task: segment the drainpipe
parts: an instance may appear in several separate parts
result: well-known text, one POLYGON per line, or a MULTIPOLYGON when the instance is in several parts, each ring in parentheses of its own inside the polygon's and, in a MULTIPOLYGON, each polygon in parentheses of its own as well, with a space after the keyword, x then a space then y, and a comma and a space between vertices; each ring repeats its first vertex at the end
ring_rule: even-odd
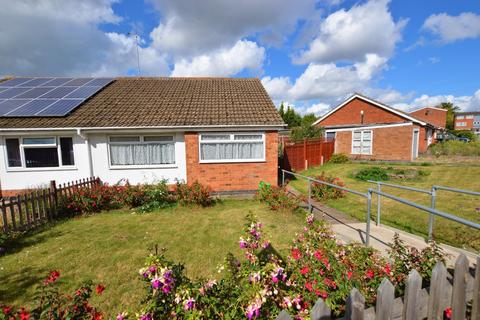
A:
POLYGON ((83 139, 84 139, 85 146, 87 150, 87 154, 88 160, 87 164, 88 166, 88 171, 89 177, 93 177, 94 176, 92 160, 91 152, 91 148, 89 140, 88 135, 83 132, 82 131, 80 128, 77 128, 77 135, 83 139))

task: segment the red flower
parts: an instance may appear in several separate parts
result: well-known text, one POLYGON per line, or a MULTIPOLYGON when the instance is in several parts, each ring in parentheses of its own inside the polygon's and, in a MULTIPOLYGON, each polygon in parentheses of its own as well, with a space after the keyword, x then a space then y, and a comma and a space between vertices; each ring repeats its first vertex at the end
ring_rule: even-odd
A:
POLYGON ((102 284, 98 284, 96 287, 96 291, 98 295, 101 295, 105 289, 105 288, 102 284))
POLYGON ((44 281, 44 284, 47 285, 54 282, 60 277, 60 273, 58 271, 54 270, 55 271, 51 271, 48 276, 44 281))
POLYGON ((452 315, 452 309, 451 307, 447 307, 444 312, 445 313, 445 317, 448 319, 451 319, 452 315))
POLYGON ((30 314, 23 308, 22 307, 20 312, 19 316, 20 314, 20 319, 23 320, 29 320, 30 318, 30 314))
POLYGON ((306 289, 311 292, 313 291, 313 287, 311 283, 310 282, 306 282, 305 285, 306 289))
POLYGON ((366 278, 371 279, 374 277, 374 271, 370 269, 368 269, 365 274, 366 278))
POLYGON ((103 319, 103 315, 100 313, 95 313, 94 318, 94 320, 101 320, 103 319))
POLYGON ((324 300, 325 299, 329 296, 328 295, 325 291, 316 289, 315 292, 315 293, 317 296, 321 296, 324 300))
POLYGON ((350 280, 353 274, 353 272, 352 271, 348 271, 347 274, 347 279, 350 280))
POLYGON ((307 267, 303 267, 300 271, 302 275, 304 275, 308 273, 309 272, 309 268, 307 267))
POLYGON ((318 250, 314 252, 314 255, 317 260, 321 260, 322 258, 322 252, 318 250))
POLYGON ((324 280, 324 284, 333 289, 337 289, 335 288, 337 287, 335 281, 332 280, 328 278, 325 278, 324 280))
POLYGON ((387 263, 384 269, 384 271, 386 274, 390 274, 391 272, 391 267, 389 263, 387 263))
POLYGON ((2 309, 4 315, 6 315, 10 314, 11 310, 12 312, 12 307, 6 306, 5 305, 2 309))
POLYGON ((291 254, 293 258, 293 259, 297 260, 301 258, 301 253, 299 249, 295 248, 291 250, 291 254))

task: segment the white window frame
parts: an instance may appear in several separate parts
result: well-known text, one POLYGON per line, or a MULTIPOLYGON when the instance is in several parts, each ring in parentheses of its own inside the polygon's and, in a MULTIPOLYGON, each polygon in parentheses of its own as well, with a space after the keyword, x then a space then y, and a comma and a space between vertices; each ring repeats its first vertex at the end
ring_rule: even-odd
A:
POLYGON ((458 122, 455 124, 459 127, 466 127, 467 126, 467 122, 458 122))
POLYGON ((351 150, 351 154, 354 155, 372 155, 373 153, 373 130, 354 130, 352 131, 351 150), (364 153, 363 150, 363 143, 364 137, 363 137, 365 132, 370 132, 370 138, 371 136, 370 143, 370 152, 368 153, 364 153), (360 152, 354 152, 354 136, 355 132, 360 132, 360 152))
POLYGON ((265 132, 205 132, 200 134, 199 133, 198 142, 198 149, 199 163, 241 163, 266 162, 266 149, 265 132), (201 157, 201 144, 205 143, 257 143, 262 141, 263 147, 263 157, 258 159, 224 159, 202 160, 201 157), (234 135, 261 135, 263 139, 259 140, 252 139, 248 140, 234 140, 234 135), (231 139, 227 140, 203 140, 202 137, 207 135, 229 135, 231 139))
POLYGON ((43 135, 41 136, 5 136, 3 140, 4 150, 5 165, 8 172, 21 171, 44 171, 67 170, 75 170, 77 169, 76 165, 77 161, 76 161, 74 137, 70 135, 62 135, 58 136, 48 135, 43 135), (50 148, 52 147, 56 147, 58 156, 59 166, 51 167, 26 167, 25 148, 50 148), (8 161, 8 155, 6 141, 8 139, 18 139, 19 143, 21 166, 19 167, 10 167, 8 161), (62 157, 61 150, 60 138, 71 138, 73 143, 74 157, 74 165, 62 165, 63 161, 62 157), (24 139, 28 139, 31 138, 35 139, 48 138, 55 138, 55 143, 47 144, 24 144, 24 139))
POLYGON ((475 117, 472 115, 468 115, 467 114, 466 119, 472 119, 475 117))
POLYGON ((461 120, 466 118, 463 116, 456 116, 456 119, 461 120))
POLYGON ((178 168, 177 159, 177 141, 176 134, 163 134, 151 133, 149 134, 125 134, 111 135, 107 136, 107 146, 108 144, 107 153, 108 163, 109 169, 115 170, 116 169, 134 169, 157 168, 178 168), (174 147, 174 164, 164 164, 142 165, 113 165, 111 159, 111 145, 128 145, 133 143, 142 144, 149 144, 153 143, 158 144, 168 144, 173 143, 174 147), (145 137, 154 137, 161 136, 165 136, 172 137, 172 141, 156 141, 152 142, 148 141, 144 141, 145 137), (111 138, 117 138, 119 137, 139 137, 139 141, 111 142, 111 138))

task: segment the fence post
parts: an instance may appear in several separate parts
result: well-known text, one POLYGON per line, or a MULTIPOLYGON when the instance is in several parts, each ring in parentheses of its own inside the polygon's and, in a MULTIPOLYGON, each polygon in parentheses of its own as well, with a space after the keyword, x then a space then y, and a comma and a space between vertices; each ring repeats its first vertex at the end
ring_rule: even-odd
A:
MULTIPOLYGON (((377 194, 377 216, 376 225, 379 226, 381 221, 381 195, 379 194, 377 194)), ((378 187, 378 191, 381 192, 381 185, 378 181, 377 183, 378 187)))
POLYGON ((307 169, 308 169, 307 151, 307 142, 306 138, 304 138, 303 149, 304 166, 305 171, 307 169))
POLYGON ((5 233, 8 233, 8 222, 6 208, 5 200, 3 197, 1 200, 2 219, 2 221, 3 229, 5 233))
POLYGON ((282 187, 285 186, 285 170, 284 169, 280 169, 282 170, 282 185, 281 183, 282 187))
POLYGON ((370 240, 370 229, 371 211, 372 195, 372 191, 373 190, 369 189, 367 195, 367 212, 366 231, 366 245, 369 246, 370 240))
POLYGON ((308 209, 310 214, 312 211, 312 205, 311 200, 312 194, 311 185, 311 181, 312 180, 308 179, 308 209))
MULTIPOLYGON (((433 233, 434 215, 431 213, 430 212, 429 219, 428 240, 431 241, 433 237, 433 233)), ((435 209, 436 203, 436 189, 434 185, 431 190, 431 208, 434 209, 435 209)))
POLYGON ((55 180, 51 180, 50 183, 50 189, 53 195, 53 203, 54 207, 56 208, 58 203, 57 190, 56 182, 55 180))
POLYGON ((469 266, 469 262, 464 254, 460 254, 457 259, 455 263, 453 282, 452 297, 451 306, 452 304, 452 320, 461 320, 465 319, 466 310, 467 286, 467 278, 469 266))

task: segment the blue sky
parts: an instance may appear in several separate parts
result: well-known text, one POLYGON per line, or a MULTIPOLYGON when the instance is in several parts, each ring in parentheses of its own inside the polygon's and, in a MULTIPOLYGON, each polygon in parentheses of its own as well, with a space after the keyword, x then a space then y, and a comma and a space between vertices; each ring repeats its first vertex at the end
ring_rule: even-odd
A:
POLYGON ((49 75, 100 76, 138 75, 135 40, 131 33, 139 35, 141 76, 196 76, 259 77, 275 103, 287 102, 301 112, 323 113, 353 92, 358 91, 386 103, 405 110, 421 106, 434 105, 444 101, 453 102, 465 110, 480 110, 480 64, 478 60, 480 49, 480 0, 391 0, 365 0, 361 1, 335 0, 242 0, 84 0, 80 3, 73 0, 56 1, 52 0, 0 0, 3 9, 0 13, 0 75, 49 75))

